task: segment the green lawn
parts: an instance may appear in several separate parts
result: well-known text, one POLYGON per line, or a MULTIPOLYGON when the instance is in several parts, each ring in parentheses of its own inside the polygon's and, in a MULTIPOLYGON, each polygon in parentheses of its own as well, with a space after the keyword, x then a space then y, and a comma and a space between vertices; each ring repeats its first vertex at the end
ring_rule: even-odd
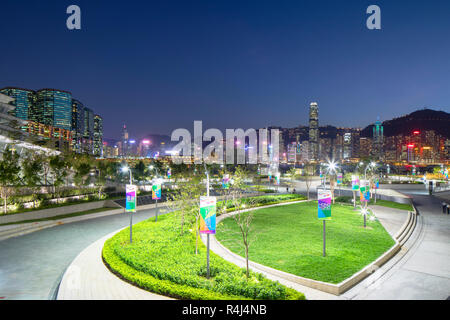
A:
POLYGON ((369 205, 378 205, 392 208, 397 209, 409 211, 413 211, 414 210, 411 204, 404 204, 391 201, 383 200, 377 200, 375 204, 373 200, 372 199, 369 203, 369 205))
MULTIPOLYGON (((377 205, 388 207, 396 209, 411 211, 413 211, 413 209, 412 205, 408 204, 399 203, 391 201, 383 200, 378 199, 375 204, 374 199, 369 200, 369 205, 377 205)), ((352 204, 352 200, 353 198, 349 196, 337 196, 335 199, 336 203, 337 202, 352 204)), ((360 204, 359 200, 359 196, 357 196, 357 202, 358 206, 360 204)))
MULTIPOLYGON (((332 220, 326 222, 327 238, 327 257, 322 257, 322 250, 323 222, 317 219, 317 202, 315 201, 256 210, 252 224, 256 237, 249 251, 250 260, 273 268, 304 277, 331 283, 338 283, 349 277, 373 261, 394 245, 394 241, 378 221, 367 221, 367 229, 363 229, 363 217, 351 207, 347 205, 336 204, 332 206, 332 220)), ((216 237, 224 245, 237 254, 244 256, 244 251, 240 241, 240 235, 233 232, 238 230, 236 224, 232 218, 227 218, 218 224, 216 237)))

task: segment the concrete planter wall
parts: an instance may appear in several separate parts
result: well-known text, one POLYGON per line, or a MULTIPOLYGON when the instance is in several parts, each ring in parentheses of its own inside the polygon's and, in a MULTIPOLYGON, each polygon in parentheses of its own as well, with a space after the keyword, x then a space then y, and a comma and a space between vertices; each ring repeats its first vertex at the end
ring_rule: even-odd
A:
POLYGON ((53 217, 68 214, 81 212, 100 208, 107 207, 115 208, 120 207, 117 204, 110 200, 104 200, 102 201, 97 201, 78 204, 45 209, 21 213, 0 216, 0 224, 19 222, 29 220, 41 219, 53 217))

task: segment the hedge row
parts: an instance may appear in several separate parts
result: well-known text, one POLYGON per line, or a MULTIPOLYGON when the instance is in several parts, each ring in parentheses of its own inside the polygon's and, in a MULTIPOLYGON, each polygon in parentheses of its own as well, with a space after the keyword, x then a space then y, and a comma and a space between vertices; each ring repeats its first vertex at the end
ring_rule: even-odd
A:
POLYGON ((157 224, 151 219, 144 221, 133 226, 133 243, 129 244, 129 229, 125 229, 106 241, 103 250, 103 258, 107 266, 115 273, 124 279, 144 289, 160 294, 180 299, 192 299, 196 300, 211 299, 265 299, 300 300, 305 299, 303 294, 268 279, 262 274, 251 272, 249 279, 246 278, 245 269, 238 267, 210 251, 210 265, 211 279, 206 279, 206 248, 199 240, 199 253, 195 255, 195 230, 186 230, 182 235, 178 217, 175 212, 159 217, 157 224))

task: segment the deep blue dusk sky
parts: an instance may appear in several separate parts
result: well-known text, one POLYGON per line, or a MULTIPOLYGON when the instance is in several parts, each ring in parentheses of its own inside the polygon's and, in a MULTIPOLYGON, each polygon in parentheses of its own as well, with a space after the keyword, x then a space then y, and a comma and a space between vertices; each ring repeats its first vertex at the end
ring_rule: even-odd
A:
POLYGON ((73 96, 104 117, 105 138, 119 138, 122 123, 126 123, 131 135, 138 137, 147 133, 169 133, 180 127, 192 129, 194 120, 203 120, 204 128, 257 128, 269 125, 291 127, 307 124, 309 103, 316 100, 319 105, 319 124, 364 127, 379 118, 386 120, 426 107, 450 112, 450 1, 336 1, 264 1, 248 0, 118 1, 76 0, 40 1, 2 0, 0 20, 1 39, 0 50, 0 87, 13 86, 35 89, 44 88, 57 88, 73 92, 73 96), (71 4, 80 5, 82 13, 82 31, 71 31, 66 28, 66 7, 71 4), (382 30, 367 30, 365 9, 373 3, 381 7, 382 30))

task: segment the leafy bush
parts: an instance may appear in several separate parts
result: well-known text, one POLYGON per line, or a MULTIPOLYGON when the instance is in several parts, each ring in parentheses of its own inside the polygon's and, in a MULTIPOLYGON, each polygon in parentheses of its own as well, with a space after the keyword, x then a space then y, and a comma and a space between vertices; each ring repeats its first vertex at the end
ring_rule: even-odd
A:
POLYGON ((103 258, 108 267, 123 278, 142 288, 161 294, 177 298, 188 299, 304 299, 304 295, 277 282, 272 281, 260 274, 251 272, 248 280, 245 274, 245 269, 239 267, 210 252, 210 279, 206 279, 206 248, 201 242, 199 248, 199 254, 195 255, 195 230, 181 233, 176 213, 170 213, 159 218, 157 223, 152 219, 141 222, 133 226, 133 242, 129 244, 129 229, 125 229, 106 241, 103 250, 103 258))

